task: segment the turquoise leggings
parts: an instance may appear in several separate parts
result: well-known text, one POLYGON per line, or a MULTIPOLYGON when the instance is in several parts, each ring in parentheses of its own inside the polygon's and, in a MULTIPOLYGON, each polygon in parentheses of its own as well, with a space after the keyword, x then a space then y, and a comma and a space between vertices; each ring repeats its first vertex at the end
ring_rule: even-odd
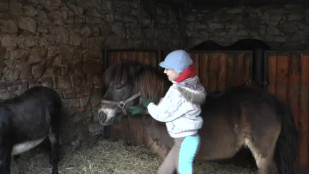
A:
POLYGON ((174 145, 167 156, 164 160, 159 169, 158 174, 172 174, 177 170, 177 174, 192 174, 193 172, 193 161, 200 144, 200 138, 197 134, 192 136, 188 136, 183 138, 178 138, 174 139, 175 143, 174 145))

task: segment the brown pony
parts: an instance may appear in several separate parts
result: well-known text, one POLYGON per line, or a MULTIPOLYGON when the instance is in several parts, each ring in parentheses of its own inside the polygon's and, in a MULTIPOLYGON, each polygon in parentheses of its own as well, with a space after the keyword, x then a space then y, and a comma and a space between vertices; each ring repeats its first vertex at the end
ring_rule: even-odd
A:
MULTIPOLYGON (((208 94, 206 101, 202 106, 202 116, 204 120, 204 127, 200 130, 201 142, 201 148, 196 158, 208 160, 214 160, 225 159, 233 157, 241 148, 245 147, 250 150, 255 160, 259 173, 264 174, 294 174, 297 164, 298 142, 298 133, 296 129, 290 109, 283 103, 266 91, 258 88, 242 86, 228 89, 219 95, 208 94)), ((129 124, 126 130, 122 130, 125 134, 134 128, 138 130, 130 136, 143 135, 143 140, 134 144, 143 144, 155 150, 161 155, 165 155, 174 142, 168 135, 164 124, 154 121, 149 115, 137 116, 130 116, 127 108, 133 105, 141 105, 142 101, 149 97, 154 97, 159 98, 163 97, 170 84, 164 74, 156 69, 149 66, 134 62, 123 62, 107 69, 105 73, 106 92, 103 98, 101 107, 99 108, 98 115, 100 123, 106 126, 114 124, 118 119, 125 115, 129 116, 121 121, 129 120, 129 124)))

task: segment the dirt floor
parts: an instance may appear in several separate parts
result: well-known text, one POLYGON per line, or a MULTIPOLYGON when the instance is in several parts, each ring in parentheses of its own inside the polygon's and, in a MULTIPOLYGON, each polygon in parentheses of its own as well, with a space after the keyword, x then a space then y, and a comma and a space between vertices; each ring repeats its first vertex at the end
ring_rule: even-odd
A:
MULTIPOLYGON (((61 160, 59 164, 59 173, 62 174, 155 174, 162 161, 162 158, 146 149, 140 146, 128 146, 122 141, 118 141, 100 140, 98 143, 90 147, 82 147, 77 150, 66 149, 62 151, 61 160)), ((41 149, 34 149, 23 154, 15 160, 15 162, 12 166, 12 174, 50 174, 51 170, 46 153, 41 149)), ((258 174, 254 169, 248 169, 235 166, 230 164, 214 162, 195 161, 194 166, 194 174, 258 174)))

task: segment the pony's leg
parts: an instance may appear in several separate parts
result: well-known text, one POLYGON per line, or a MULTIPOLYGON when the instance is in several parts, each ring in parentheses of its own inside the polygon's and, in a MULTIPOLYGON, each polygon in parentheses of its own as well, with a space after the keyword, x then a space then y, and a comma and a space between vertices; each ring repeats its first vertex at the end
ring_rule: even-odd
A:
POLYGON ((252 153, 255 159, 257 167, 258 167, 259 174, 278 174, 278 171, 275 163, 273 157, 274 159, 274 154, 276 143, 276 141, 270 142, 272 143, 267 143, 268 147, 264 146, 264 147, 265 148, 256 146, 251 140, 246 140, 246 145, 248 146, 252 153))
POLYGON ((51 127, 51 129, 48 136, 50 144, 49 158, 49 162, 52 166, 52 174, 58 174, 58 169, 59 155, 58 157, 59 151, 59 135, 51 127))
POLYGON ((244 128, 244 144, 249 148, 252 153, 254 157, 260 174, 278 174, 278 170, 275 163, 274 158, 276 144, 281 130, 281 123, 278 119, 275 111, 267 104, 256 102, 245 101, 241 104, 242 116, 242 121, 244 128))

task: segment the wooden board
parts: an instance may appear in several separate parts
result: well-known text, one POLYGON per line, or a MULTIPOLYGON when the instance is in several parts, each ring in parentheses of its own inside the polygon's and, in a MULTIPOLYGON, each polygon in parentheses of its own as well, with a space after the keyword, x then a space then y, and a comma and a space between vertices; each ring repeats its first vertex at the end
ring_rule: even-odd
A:
POLYGON ((284 102, 291 108, 296 126, 300 134, 300 142, 299 160, 301 165, 305 166, 309 166, 309 160, 308 162, 309 155, 308 128, 309 124, 308 120, 309 114, 309 53, 305 54, 300 52, 283 52, 285 51, 277 52, 271 51, 266 54, 267 65, 268 85, 267 90, 276 96, 282 101, 284 102))

